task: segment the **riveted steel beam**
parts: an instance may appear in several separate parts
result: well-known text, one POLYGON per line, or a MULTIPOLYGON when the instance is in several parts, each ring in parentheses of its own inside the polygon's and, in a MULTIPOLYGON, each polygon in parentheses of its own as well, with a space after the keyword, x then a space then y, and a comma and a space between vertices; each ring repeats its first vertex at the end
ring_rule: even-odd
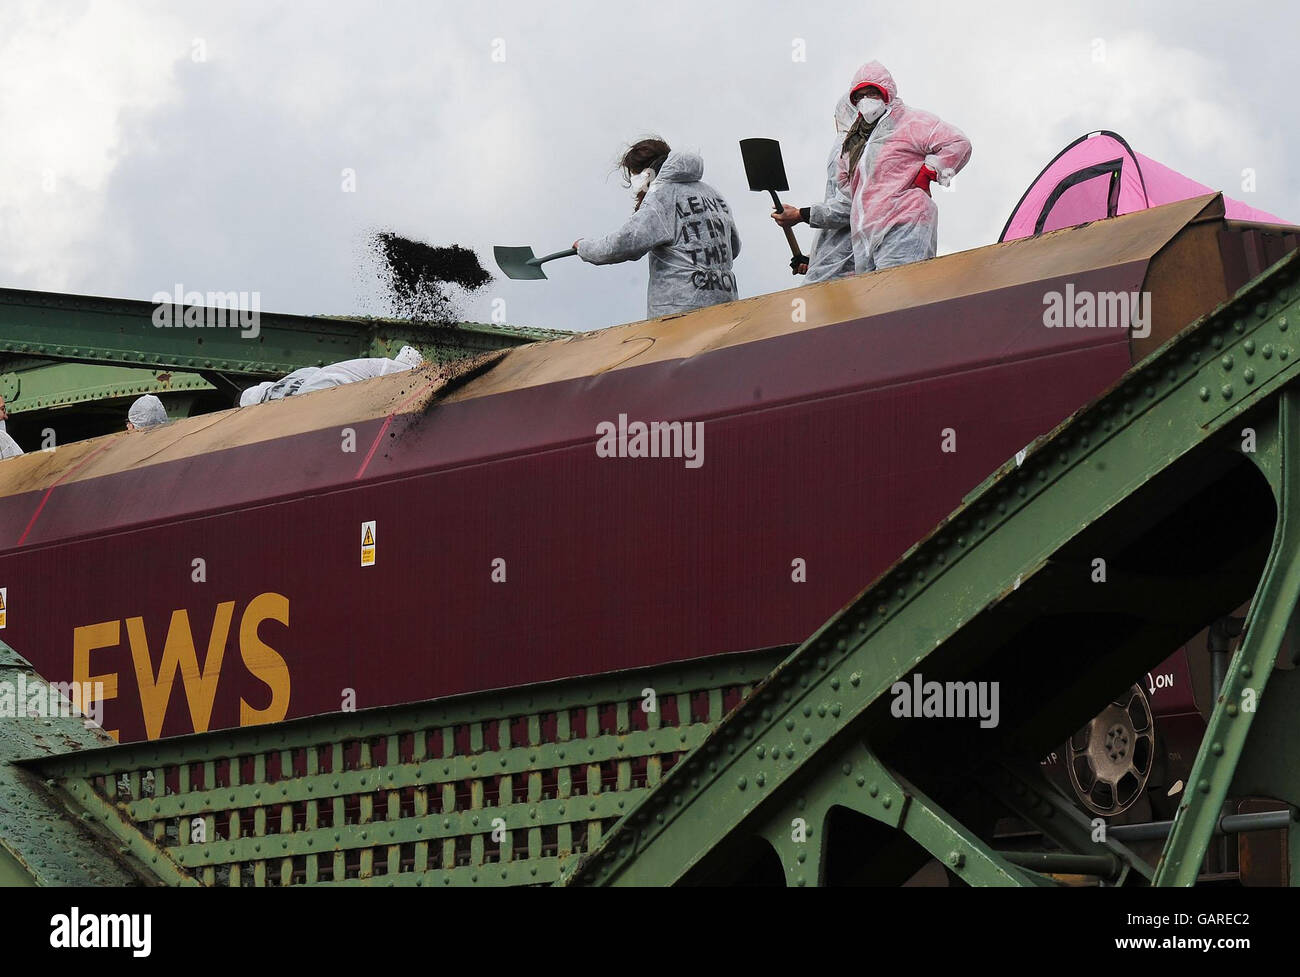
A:
MULTIPOLYGON (((1265 572, 1246 620, 1243 640, 1230 661, 1155 876, 1156 885, 1194 885, 1208 841, 1215 833, 1240 763, 1252 741, 1255 765, 1268 764, 1266 757, 1293 736, 1294 708, 1271 709, 1273 716, 1286 715, 1290 720, 1279 741, 1252 736, 1253 721, 1268 696, 1276 664, 1300 605, 1300 447, 1300 389, 1286 389, 1276 400, 1276 414, 1257 430, 1257 450, 1249 455, 1268 479, 1276 498, 1278 514, 1275 536, 1265 572)), ((1289 769, 1283 776, 1259 776, 1277 797, 1284 790, 1295 804, 1295 773, 1289 769)), ((1286 706, 1297 706, 1293 681, 1283 691, 1286 706)), ((1244 783, 1252 777, 1242 770, 1244 783)))
MULTIPOLYGON (((1137 494, 1192 453, 1214 462, 1203 478, 1237 473, 1223 453, 1238 419, 1275 400, 1283 387, 1300 377, 1296 324, 1300 323, 1300 257, 1293 253, 1208 316, 1191 325, 1019 459, 1008 463, 932 533, 791 655, 717 731, 605 837, 601 847, 582 859, 567 881, 589 884, 668 884, 678 881, 768 805, 779 806, 789 795, 792 779, 849 734, 873 742, 889 730, 888 703, 878 708, 895 683, 932 661, 956 671, 981 648, 994 655, 1013 637, 997 621, 1014 614, 1019 625, 1050 614, 1052 608, 1034 605, 1035 577, 1089 528, 1094 543, 1141 523, 1137 494)), ((1041 748, 1049 735, 1062 739, 1071 732, 1086 693, 1125 681, 1169 650, 1138 639, 1117 640, 1109 652, 1036 662, 1050 693, 1018 705, 1024 741, 1041 748)))
MULTIPOLYGON (((234 314, 235 299, 219 298, 194 308, 193 325, 185 325, 185 317, 154 315, 162 306, 143 301, 6 289, 0 289, 0 354, 62 361, 194 372, 207 371, 261 377, 281 376, 304 366, 314 366, 358 357, 394 355, 404 343, 418 347, 431 359, 444 360, 571 334, 562 331, 472 323, 435 326, 407 320, 362 317, 293 315, 258 311, 254 327, 234 314)), ((21 391, 16 406, 24 410, 21 391)))
MULTIPOLYGON (((1026 871, 1007 860, 916 787, 888 768, 861 743, 853 742, 819 766, 815 775, 793 786, 790 798, 759 831, 776 849, 791 885, 824 884, 827 866, 826 826, 831 808, 840 807, 863 814, 909 836, 962 880, 973 885, 1010 886, 1048 886, 1051 881, 1033 872, 1026 871)), ((636 874, 630 874, 626 882, 636 884, 636 874)))
POLYGON ((120 840, 119 854, 133 857, 145 866, 162 882, 171 885, 193 886, 201 884, 181 868, 167 849, 141 834, 126 819, 120 809, 108 803, 87 784, 79 781, 68 784, 68 793, 84 808, 84 819, 95 823, 120 840))
POLYGON ((179 391, 212 390, 212 386, 196 374, 102 365, 35 360, 0 376, 0 392, 5 396, 10 413, 19 414, 23 412, 151 394, 165 394, 179 391))
POLYGON ((107 736, 73 711, 62 688, 49 685, 9 646, 0 641, 0 885, 29 884, 48 886, 133 885, 156 880, 144 861, 118 850, 111 837, 80 810, 70 810, 59 791, 20 759, 52 757, 91 748, 109 740, 107 736))
POLYGON ((1069 853, 1092 857, 1100 852, 1120 866, 1115 882, 1122 885, 1131 871, 1149 882, 1153 876, 1153 869, 1148 863, 1117 840, 1105 828, 1104 819, 1098 824, 1088 818, 1070 801, 1063 796, 1037 771, 1027 772, 1008 765, 1001 765, 995 772, 994 781, 986 786, 1008 810, 1040 831, 1069 853))

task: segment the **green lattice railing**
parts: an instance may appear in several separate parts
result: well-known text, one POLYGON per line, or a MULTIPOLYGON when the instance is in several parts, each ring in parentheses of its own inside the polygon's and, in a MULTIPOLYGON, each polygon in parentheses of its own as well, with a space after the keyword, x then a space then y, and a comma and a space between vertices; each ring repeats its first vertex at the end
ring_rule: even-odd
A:
POLYGON ((519 885, 556 881, 567 860, 586 851, 686 753, 700 742, 783 656, 779 649, 528 688, 119 746, 34 762, 42 775, 165 882, 239 886, 342 884, 429 885, 519 885))

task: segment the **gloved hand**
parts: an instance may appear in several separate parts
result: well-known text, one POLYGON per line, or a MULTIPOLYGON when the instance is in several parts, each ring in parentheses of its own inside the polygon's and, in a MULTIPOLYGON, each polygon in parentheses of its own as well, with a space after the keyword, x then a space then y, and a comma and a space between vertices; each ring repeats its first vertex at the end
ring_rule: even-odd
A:
POLYGON ((774 220, 782 227, 791 227, 795 226, 805 219, 802 215, 800 209, 786 204, 781 211, 773 211, 771 215, 774 220))
POLYGON ((807 274, 809 260, 808 256, 802 255, 798 255, 791 258, 790 263, 793 275, 807 274))
POLYGON ((934 169, 927 165, 923 165, 916 178, 913 184, 914 187, 921 189, 929 195, 930 193, 930 184, 937 178, 938 174, 934 169))

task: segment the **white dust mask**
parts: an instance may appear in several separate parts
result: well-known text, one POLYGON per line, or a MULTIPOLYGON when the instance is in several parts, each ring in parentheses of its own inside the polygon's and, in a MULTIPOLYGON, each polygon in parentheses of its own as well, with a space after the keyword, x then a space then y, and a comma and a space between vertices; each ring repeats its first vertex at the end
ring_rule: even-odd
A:
POLYGON ((870 96, 865 96, 857 102, 858 112, 866 122, 871 123, 879 119, 885 110, 885 104, 882 99, 870 96))

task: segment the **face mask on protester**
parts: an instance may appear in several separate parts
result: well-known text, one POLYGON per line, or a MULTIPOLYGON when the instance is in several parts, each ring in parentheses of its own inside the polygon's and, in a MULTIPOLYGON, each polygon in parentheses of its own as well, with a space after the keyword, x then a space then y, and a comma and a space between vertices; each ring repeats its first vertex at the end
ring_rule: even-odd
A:
POLYGON ((865 96, 857 102, 858 112, 866 122, 871 123, 879 119, 885 110, 885 104, 882 99, 871 96, 865 96))
POLYGON ((654 170, 648 168, 631 177, 631 190, 633 197, 637 197, 650 186, 657 174, 654 170))

